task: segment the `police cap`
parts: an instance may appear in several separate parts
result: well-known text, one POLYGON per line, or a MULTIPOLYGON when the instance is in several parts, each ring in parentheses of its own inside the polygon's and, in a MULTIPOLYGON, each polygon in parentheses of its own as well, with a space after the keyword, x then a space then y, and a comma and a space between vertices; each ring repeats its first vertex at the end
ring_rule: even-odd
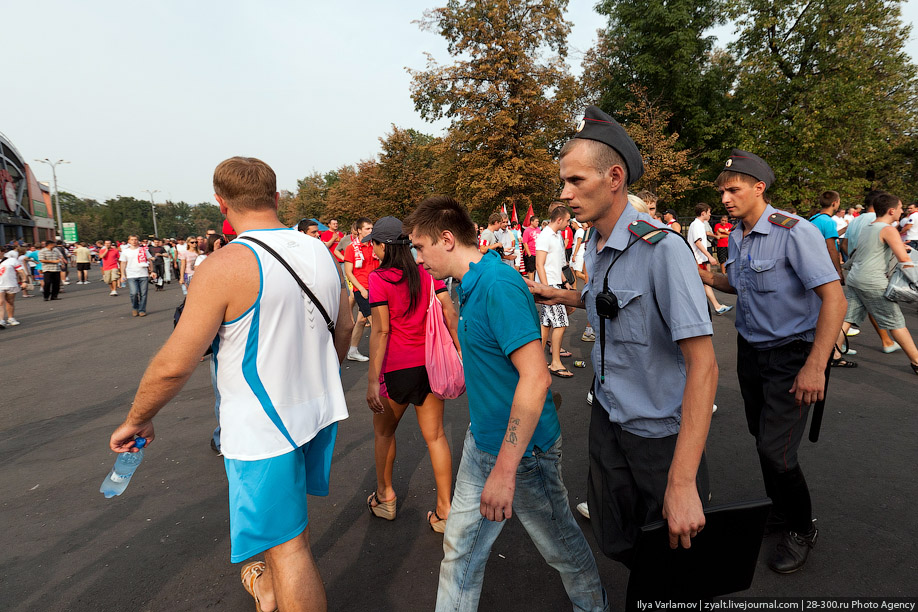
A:
POLYGON ((775 176, 772 170, 764 160, 754 154, 738 149, 732 149, 729 158, 728 158, 722 171, 730 171, 745 174, 753 177, 758 181, 764 182, 767 188, 771 186, 775 180, 775 176))
POLYGON ((583 119, 578 126, 575 138, 587 139, 601 142, 611 147, 621 156, 625 163, 628 175, 628 185, 632 184, 640 178, 644 172, 643 162, 638 148, 622 126, 614 119, 595 106, 590 105, 586 108, 583 119))

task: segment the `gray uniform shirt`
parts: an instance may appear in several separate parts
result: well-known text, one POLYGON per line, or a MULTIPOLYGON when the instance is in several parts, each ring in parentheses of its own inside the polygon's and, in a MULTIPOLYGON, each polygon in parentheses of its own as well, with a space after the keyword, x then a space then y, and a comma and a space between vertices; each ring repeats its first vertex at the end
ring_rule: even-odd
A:
POLYGON ((616 319, 605 321, 605 383, 600 385, 601 341, 594 342, 591 356, 596 376, 596 399, 609 414, 610 421, 620 424, 625 431, 647 438, 660 438, 678 433, 681 420, 682 401, 686 378, 685 362, 677 341, 687 338, 714 334, 706 298, 693 255, 680 236, 668 234, 652 246, 629 232, 629 225, 638 218, 660 227, 648 214, 640 213, 628 204, 602 249, 597 253, 599 232, 594 231, 585 246, 585 264, 590 279, 582 292, 590 325, 599 333, 601 328, 595 305, 596 296, 600 293, 611 261, 632 242, 637 241, 616 262, 608 273, 608 288, 617 297, 620 310, 616 319))

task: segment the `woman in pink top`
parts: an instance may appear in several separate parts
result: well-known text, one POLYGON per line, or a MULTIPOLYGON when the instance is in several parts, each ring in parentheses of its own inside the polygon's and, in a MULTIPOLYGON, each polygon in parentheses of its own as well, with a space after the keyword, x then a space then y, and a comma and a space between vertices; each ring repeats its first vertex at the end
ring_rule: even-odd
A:
POLYGON ((444 402, 431 391, 425 364, 426 317, 431 291, 435 291, 446 321, 454 342, 458 348, 457 317, 444 283, 435 280, 414 261, 401 221, 393 217, 385 217, 376 223, 370 236, 375 254, 381 261, 380 267, 370 274, 368 291, 373 320, 370 343, 367 403, 374 413, 375 455, 377 487, 367 500, 370 512, 379 517, 394 521, 396 510, 396 495, 392 485, 393 466, 396 452, 395 430, 408 405, 414 403, 420 429, 428 447, 437 489, 436 509, 427 513, 427 521, 435 532, 443 533, 450 508, 452 471, 450 450, 443 428, 444 402), (380 388, 382 381, 385 385, 387 397, 381 395, 380 388))

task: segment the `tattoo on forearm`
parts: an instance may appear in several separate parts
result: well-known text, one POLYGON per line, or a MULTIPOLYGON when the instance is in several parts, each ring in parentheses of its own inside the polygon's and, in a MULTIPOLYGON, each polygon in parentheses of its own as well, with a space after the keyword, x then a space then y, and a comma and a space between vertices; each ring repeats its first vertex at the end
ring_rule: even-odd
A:
POLYGON ((507 442, 513 445, 516 445, 518 440, 517 430, 520 423, 520 419, 511 418, 509 422, 506 439, 507 442))

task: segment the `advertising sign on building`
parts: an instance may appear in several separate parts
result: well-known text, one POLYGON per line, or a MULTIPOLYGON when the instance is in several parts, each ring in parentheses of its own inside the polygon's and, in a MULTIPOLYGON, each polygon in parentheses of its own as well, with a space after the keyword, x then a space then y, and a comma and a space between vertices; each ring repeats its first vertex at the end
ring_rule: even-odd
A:
POLYGON ((70 222, 64 222, 63 225, 63 241, 72 243, 79 240, 78 235, 77 227, 76 223, 70 222))

